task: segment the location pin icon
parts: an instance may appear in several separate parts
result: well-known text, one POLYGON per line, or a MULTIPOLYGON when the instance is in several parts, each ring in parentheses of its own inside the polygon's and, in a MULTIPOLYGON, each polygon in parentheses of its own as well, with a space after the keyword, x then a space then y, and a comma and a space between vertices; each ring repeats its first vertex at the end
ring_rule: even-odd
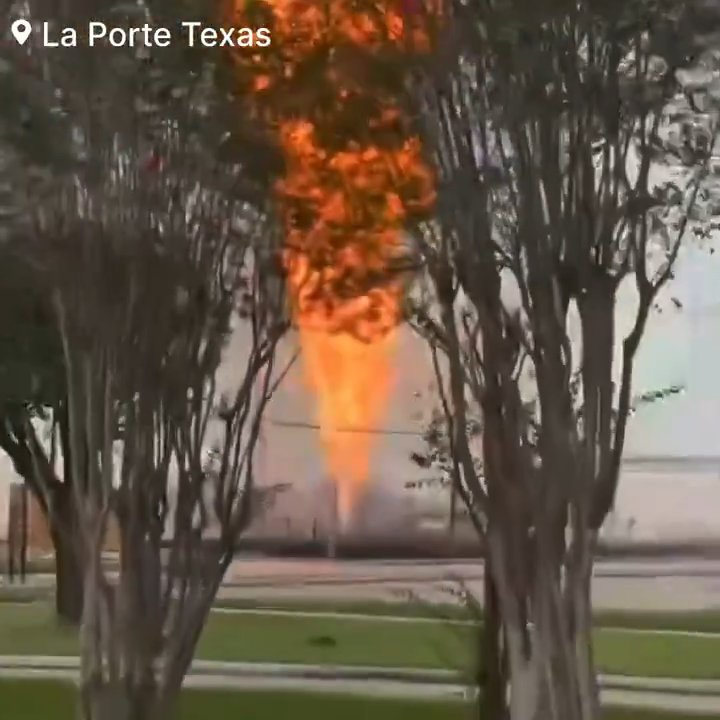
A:
POLYGON ((11 31, 15 39, 20 45, 24 45, 32 31, 32 25, 26 20, 20 19, 13 22, 11 26, 11 31))

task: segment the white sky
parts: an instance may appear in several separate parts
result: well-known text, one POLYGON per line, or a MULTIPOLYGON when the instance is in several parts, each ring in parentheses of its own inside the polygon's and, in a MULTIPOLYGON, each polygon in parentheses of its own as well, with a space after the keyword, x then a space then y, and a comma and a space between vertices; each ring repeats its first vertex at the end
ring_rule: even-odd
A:
POLYGON ((718 371, 720 356, 720 258, 704 250, 689 248, 678 269, 677 279, 665 295, 675 295, 685 306, 679 312, 667 309, 651 318, 646 338, 639 354, 637 372, 637 389, 642 390, 674 384, 684 384, 687 392, 652 406, 645 406, 634 418, 630 430, 628 452, 634 454, 673 455, 720 455, 720 375, 718 371))

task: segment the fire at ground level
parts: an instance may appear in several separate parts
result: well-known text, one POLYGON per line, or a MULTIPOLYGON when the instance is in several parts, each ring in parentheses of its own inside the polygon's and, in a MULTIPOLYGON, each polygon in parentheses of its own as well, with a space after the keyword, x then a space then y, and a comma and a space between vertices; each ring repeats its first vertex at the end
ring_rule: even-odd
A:
MULTIPOLYGON (((333 512, 337 502, 336 485, 327 479, 304 479, 281 495, 265 516, 258 518, 241 543, 248 549, 284 556, 319 556, 327 553, 329 539, 340 557, 405 558, 479 557, 480 549, 474 532, 458 510, 453 530, 451 526, 450 499, 447 490, 407 491, 401 482, 376 477, 356 506, 352 523, 342 531, 333 512)), ((670 551, 679 547, 697 549, 718 546, 720 536, 715 510, 720 503, 720 484, 716 478, 720 460, 657 458, 640 462, 629 460, 625 465, 615 512, 609 517, 603 529, 603 539, 607 546, 646 552, 670 551)), ((17 498, 19 488, 9 467, 0 460, 0 543, 7 542, 12 488, 17 498)), ((27 505, 30 554, 52 552, 50 538, 37 506, 29 499, 27 505)), ((117 545, 112 537, 108 547, 117 545)))

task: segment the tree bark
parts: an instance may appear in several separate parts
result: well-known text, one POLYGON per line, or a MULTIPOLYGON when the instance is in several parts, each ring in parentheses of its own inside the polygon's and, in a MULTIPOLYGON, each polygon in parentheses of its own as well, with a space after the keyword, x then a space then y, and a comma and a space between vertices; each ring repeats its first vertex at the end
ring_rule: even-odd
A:
MULTIPOLYGON (((509 720, 596 720, 600 717, 598 691, 592 654, 590 589, 589 584, 590 575, 585 570, 591 563, 582 563, 581 573, 571 572, 564 583, 545 561, 533 585, 528 605, 532 609, 526 621, 519 609, 523 600, 514 594, 507 583, 507 569, 495 567, 494 574, 498 589, 499 607, 507 643, 508 683, 510 689, 509 720)), ((501 558, 504 553, 495 551, 501 558)))
POLYGON ((152 686, 136 688, 126 679, 114 684, 110 684, 95 680, 90 680, 81 687, 81 694, 82 704, 80 716, 81 720, 170 720, 172 714, 158 698, 152 686))
POLYGON ((57 617, 62 622, 77 626, 81 622, 83 604, 82 581, 82 570, 75 550, 70 542, 61 533, 53 538, 55 550, 56 574, 55 604, 57 617))
MULTIPOLYGON (((54 472, 54 455, 40 457, 42 467, 40 473, 33 459, 33 448, 37 451, 40 446, 30 423, 25 430, 22 422, 15 421, 13 435, 0 432, 0 447, 12 460, 15 471, 24 481, 27 490, 40 509, 49 530, 55 556, 56 610, 59 620, 77 626, 80 622, 83 608, 82 567, 74 540, 77 530, 72 501, 72 474, 66 409, 61 409, 59 422, 63 462, 62 480, 54 472), (53 498, 48 507, 48 497, 53 498)), ((18 570, 24 575, 26 558, 20 558, 20 568, 17 567, 17 552, 25 553, 27 541, 19 542, 24 547, 18 548, 20 529, 13 523, 9 529, 9 569, 11 576, 18 570)), ((27 535, 27 502, 25 498, 22 511, 25 525, 23 534, 27 535)))
POLYGON ((502 625, 497 593, 491 571, 489 558, 485 562, 484 585, 484 607, 481 657, 484 674, 482 679, 481 690, 480 716, 481 720, 505 720, 507 716, 506 700, 507 692, 507 678, 506 659, 502 639, 502 625))
POLYGON ((75 521, 69 488, 63 489, 56 492, 56 504, 52 516, 48 518, 55 555, 55 604, 57 617, 61 622, 76 626, 81 623, 83 607, 83 571, 78 551, 74 543, 75 521))

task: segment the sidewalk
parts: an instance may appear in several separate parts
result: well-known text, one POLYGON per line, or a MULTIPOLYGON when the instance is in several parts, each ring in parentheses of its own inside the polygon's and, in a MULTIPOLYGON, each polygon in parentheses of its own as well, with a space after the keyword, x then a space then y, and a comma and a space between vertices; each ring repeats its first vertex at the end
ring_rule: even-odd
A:
MULTIPOLYGON (((184 684, 188 687, 235 689, 269 689, 395 697, 460 700, 472 697, 473 691, 458 672, 447 670, 429 670, 356 666, 332 666, 268 663, 242 663, 196 660, 184 684)), ((650 678, 611 675, 599 677, 603 704, 615 706, 675 710, 691 714, 720 713, 720 680, 684 680, 669 678, 650 678)), ((0 656, 0 677, 77 680, 80 658, 69 656, 0 656)))

